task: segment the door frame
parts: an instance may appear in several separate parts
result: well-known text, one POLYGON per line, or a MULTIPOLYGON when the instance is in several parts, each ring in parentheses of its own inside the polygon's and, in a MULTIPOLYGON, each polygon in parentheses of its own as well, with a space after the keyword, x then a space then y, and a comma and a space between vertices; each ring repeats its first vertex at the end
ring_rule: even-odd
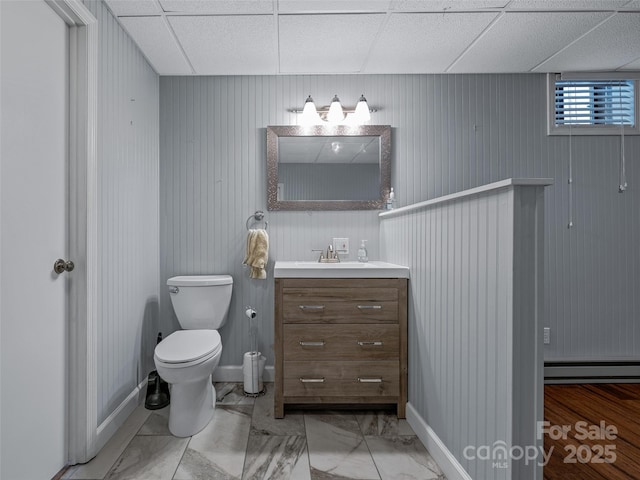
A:
POLYGON ((98 57, 98 26, 96 18, 79 0, 44 0, 69 26, 69 226, 69 257, 77 265, 69 280, 68 366, 67 445, 68 464, 86 463, 97 454, 97 340, 96 330, 97 318, 97 259, 98 248, 97 221, 97 79, 98 57))

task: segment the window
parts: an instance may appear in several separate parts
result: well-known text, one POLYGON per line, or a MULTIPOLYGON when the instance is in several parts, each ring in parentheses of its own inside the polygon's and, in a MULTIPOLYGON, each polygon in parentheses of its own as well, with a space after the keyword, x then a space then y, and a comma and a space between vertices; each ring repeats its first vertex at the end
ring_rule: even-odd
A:
POLYGON ((640 134, 637 118, 638 102, 636 93, 637 87, 637 81, 632 79, 597 79, 593 80, 583 79, 570 80, 562 79, 557 75, 549 75, 549 134, 596 135, 621 135, 624 127, 624 134, 640 134))

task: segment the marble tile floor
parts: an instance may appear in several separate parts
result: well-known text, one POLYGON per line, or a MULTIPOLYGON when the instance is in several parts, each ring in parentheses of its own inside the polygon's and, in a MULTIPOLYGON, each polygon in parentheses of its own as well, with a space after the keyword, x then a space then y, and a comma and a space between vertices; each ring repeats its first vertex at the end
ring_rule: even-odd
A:
POLYGON ((445 477, 407 422, 389 413, 372 411, 333 411, 311 410, 287 412, 284 419, 273 419, 273 384, 267 384, 267 394, 256 399, 244 396, 242 383, 216 383, 215 388, 218 401, 213 419, 204 430, 189 438, 174 438, 168 430, 168 408, 151 412, 140 406, 96 457, 87 464, 72 467, 64 474, 63 479, 82 480, 353 480, 441 480, 445 477))

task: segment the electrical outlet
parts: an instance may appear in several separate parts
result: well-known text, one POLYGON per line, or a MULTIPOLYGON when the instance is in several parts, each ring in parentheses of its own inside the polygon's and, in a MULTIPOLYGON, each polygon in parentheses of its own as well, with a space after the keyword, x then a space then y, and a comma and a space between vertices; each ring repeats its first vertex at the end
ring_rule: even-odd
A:
POLYGON ((544 327, 544 337, 543 335, 544 341, 543 339, 544 344, 550 344, 550 327, 544 327))
POLYGON ((349 254, 349 238, 333 238, 333 247, 336 252, 341 255, 345 255, 349 254))

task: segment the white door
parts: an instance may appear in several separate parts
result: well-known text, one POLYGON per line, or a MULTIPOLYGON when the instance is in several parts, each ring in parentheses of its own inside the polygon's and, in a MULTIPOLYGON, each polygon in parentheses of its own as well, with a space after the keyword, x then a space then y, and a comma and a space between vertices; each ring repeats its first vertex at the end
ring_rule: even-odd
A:
POLYGON ((1 449, 0 478, 10 480, 51 479, 66 463, 67 348, 66 295, 68 272, 58 275, 52 271, 56 258, 66 258, 67 242, 68 65, 68 28, 58 15, 43 1, 0 1, 1 39, 0 241, 1 397, 1 449))

